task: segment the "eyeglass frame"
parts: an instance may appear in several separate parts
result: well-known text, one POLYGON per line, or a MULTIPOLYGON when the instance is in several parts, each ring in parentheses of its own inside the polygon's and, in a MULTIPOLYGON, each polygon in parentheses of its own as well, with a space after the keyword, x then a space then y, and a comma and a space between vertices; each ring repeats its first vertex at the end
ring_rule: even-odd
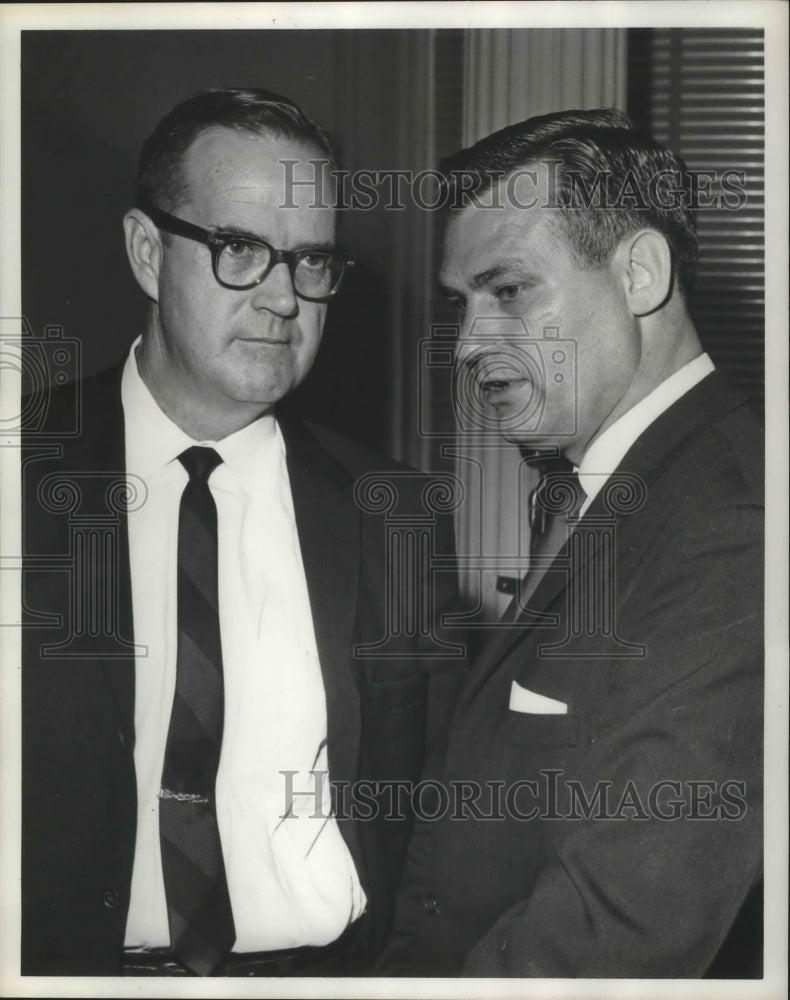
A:
POLYGON ((295 295, 305 301, 325 303, 331 300, 340 288, 347 269, 353 267, 356 261, 353 255, 343 249, 328 251, 324 248, 303 248, 296 250, 279 250, 265 240, 230 230, 209 230, 179 218, 161 209, 153 207, 140 208, 160 230, 207 245, 211 254, 213 275, 219 285, 233 291, 248 290, 262 283, 277 264, 285 263, 288 268, 295 295), (218 264, 220 255, 227 245, 235 241, 262 246, 271 254, 268 266, 256 281, 243 285, 231 285, 221 279, 218 273, 218 264), (315 297, 307 296, 297 290, 294 278, 294 272, 301 258, 312 253, 330 253, 341 261, 343 265, 337 284, 333 290, 325 296, 315 297))

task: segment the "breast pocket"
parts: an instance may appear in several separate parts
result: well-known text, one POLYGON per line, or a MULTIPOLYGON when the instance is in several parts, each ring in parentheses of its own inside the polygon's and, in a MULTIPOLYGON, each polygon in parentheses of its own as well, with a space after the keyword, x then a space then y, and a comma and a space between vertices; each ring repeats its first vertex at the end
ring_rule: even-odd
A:
POLYGON ((561 714, 537 714, 511 711, 505 724, 503 736, 505 743, 522 747, 574 747, 579 744, 582 732, 581 720, 575 713, 561 714))

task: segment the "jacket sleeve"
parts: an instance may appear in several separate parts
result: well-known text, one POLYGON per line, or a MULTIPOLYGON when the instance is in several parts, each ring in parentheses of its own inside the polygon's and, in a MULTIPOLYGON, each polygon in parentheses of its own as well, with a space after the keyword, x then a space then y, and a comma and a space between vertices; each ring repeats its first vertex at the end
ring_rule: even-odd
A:
POLYGON ((433 616, 435 636, 448 647, 448 656, 424 660, 428 676, 428 699, 426 723, 426 736, 423 780, 433 780, 440 776, 445 755, 453 712, 459 693, 468 673, 467 633, 452 622, 463 609, 458 588, 454 528, 451 516, 446 515, 437 519, 436 532, 436 552, 443 560, 429 583, 434 602, 433 616))

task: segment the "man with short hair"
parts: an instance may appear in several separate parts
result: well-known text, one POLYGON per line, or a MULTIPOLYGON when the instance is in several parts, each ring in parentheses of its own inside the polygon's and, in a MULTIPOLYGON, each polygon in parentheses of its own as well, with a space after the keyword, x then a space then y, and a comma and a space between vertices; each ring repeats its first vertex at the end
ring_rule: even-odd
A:
MULTIPOLYGON (((306 182, 321 168, 328 188, 337 159, 333 139, 289 100, 261 90, 217 90, 195 95, 171 110, 143 145, 136 206, 123 219, 130 267, 149 304, 146 326, 123 363, 78 385, 80 433, 72 439, 64 429, 74 386, 47 391, 47 423, 29 436, 23 460, 26 628, 23 661, 23 973, 51 975, 339 975, 363 972, 385 939, 410 827, 410 816, 374 814, 364 823, 342 806, 342 790, 359 782, 418 781, 442 732, 459 659, 436 657, 437 639, 422 627, 403 635, 397 658, 386 654, 389 623, 404 612, 402 594, 389 589, 384 512, 358 501, 357 485, 392 483, 401 513, 422 515, 425 480, 343 439, 279 414, 277 406, 307 375, 319 346, 328 304, 350 263, 336 243, 336 214, 306 182)), ((434 526, 437 550, 451 552, 451 523, 442 516, 434 526)), ((439 614, 453 597, 447 573, 429 600, 439 614)))
POLYGON ((451 809, 416 830, 396 913, 395 931, 381 969, 392 974, 539 977, 740 977, 761 975, 763 438, 746 402, 704 353, 687 308, 697 252, 685 165, 614 110, 564 112, 531 119, 489 136, 444 162, 450 208, 439 282, 461 313, 457 361, 495 413, 500 434, 551 468, 534 490, 531 565, 508 612, 473 664, 456 709, 443 771, 451 809))

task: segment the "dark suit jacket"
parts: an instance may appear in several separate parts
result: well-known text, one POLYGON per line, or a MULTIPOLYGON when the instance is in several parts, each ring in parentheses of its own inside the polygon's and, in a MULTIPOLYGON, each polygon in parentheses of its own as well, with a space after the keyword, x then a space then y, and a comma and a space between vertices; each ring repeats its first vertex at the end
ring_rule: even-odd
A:
MULTIPOLYGON (((23 453, 24 525, 23 776, 23 974, 118 974, 120 966, 132 870, 136 816, 134 749, 134 659, 127 533, 119 487, 124 479, 124 429, 118 368, 50 394, 44 421, 28 436, 23 453), (69 435, 75 407, 80 419, 76 434, 69 435)), ((405 631, 394 654, 380 659, 354 647, 375 644, 404 610, 398 591, 388 594, 385 512, 381 504, 360 502, 353 489, 362 474, 379 471, 397 493, 397 513, 424 518, 423 491, 426 479, 333 435, 283 418, 288 467, 327 701, 329 767, 334 792, 343 781, 396 779, 417 780, 429 765, 446 729, 462 661, 455 655, 423 658, 428 645, 436 655, 436 644, 422 627, 405 631)), ((385 821, 381 815, 369 821, 338 820, 369 900, 357 944, 362 957, 379 952, 388 931, 395 889, 402 869, 411 819, 385 821)), ((439 613, 454 601, 454 573, 435 574, 434 609, 439 613)), ((451 519, 442 514, 435 525, 436 552, 452 552, 451 519)))
POLYGON ((446 782, 504 783, 499 818, 491 805, 493 792, 476 800, 484 820, 458 808, 416 830, 397 909, 394 934, 381 969, 388 974, 553 977, 678 977, 760 975, 758 934, 762 820, 763 586, 763 436, 746 403, 716 371, 685 395, 644 432, 620 464, 619 473, 594 501, 574 532, 583 551, 571 569, 566 548, 537 587, 530 606, 557 618, 539 628, 524 618, 490 636, 458 700, 444 771, 446 782), (567 714, 529 714, 508 709, 512 683, 567 704, 567 714), (607 504, 616 511, 612 567, 608 567, 607 504), (583 633, 600 611, 605 623, 583 633), (592 598, 603 603, 585 611, 579 603, 592 598))

